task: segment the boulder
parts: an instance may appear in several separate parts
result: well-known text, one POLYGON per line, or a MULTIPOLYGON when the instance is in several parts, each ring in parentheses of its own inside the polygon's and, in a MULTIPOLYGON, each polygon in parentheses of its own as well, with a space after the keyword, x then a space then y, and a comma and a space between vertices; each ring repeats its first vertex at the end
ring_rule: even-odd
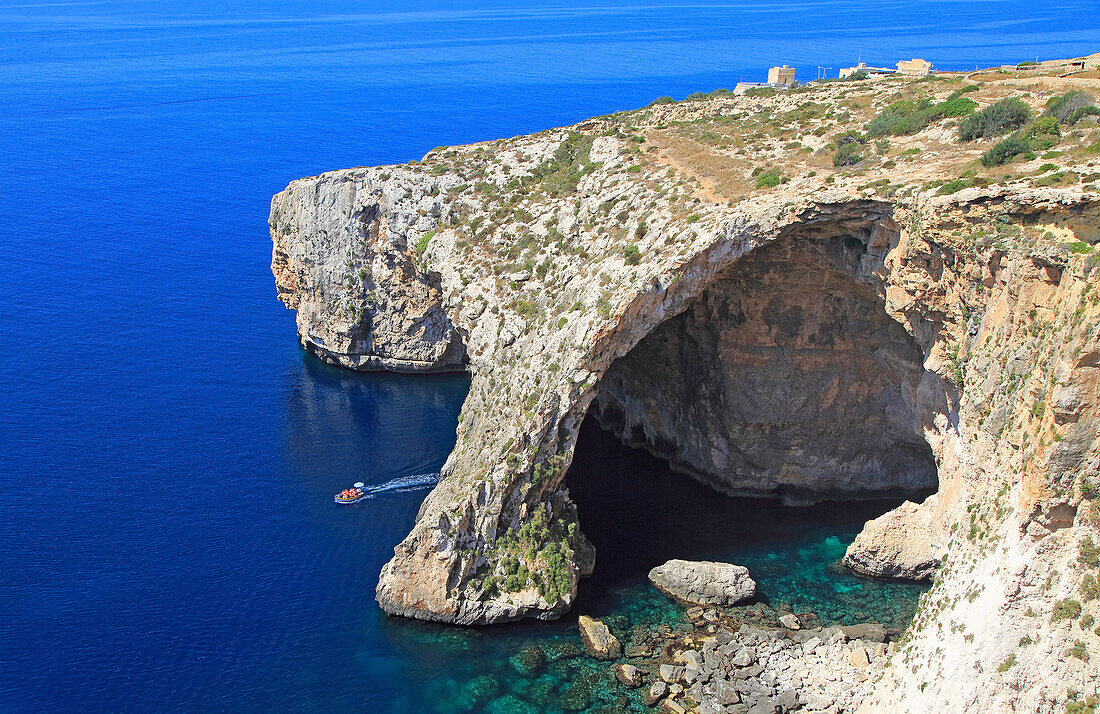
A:
POLYGON ((780 616, 779 621, 785 628, 792 630, 799 630, 801 627, 801 623, 798 617, 793 614, 788 614, 780 616))
POLYGON ((847 549, 842 564, 857 573, 876 577, 923 581, 931 580, 940 560, 938 553, 945 538, 934 525, 930 501, 920 505, 907 501, 897 508, 876 519, 867 522, 861 532, 847 549))
POLYGON ((661 664, 659 670, 660 678, 669 684, 678 682, 682 677, 685 669, 683 666, 666 664, 661 664))
POLYGON ((605 660, 617 659, 621 654, 622 650, 620 641, 612 634, 604 623, 597 619, 583 615, 579 617, 578 624, 585 652, 596 659, 605 660))
POLYGON ((699 561, 671 560, 649 571, 649 579, 659 591, 677 601, 688 605, 732 605, 753 598, 756 593, 756 584, 749 575, 747 568, 734 564, 699 561))
POLYGON ((718 680, 713 684, 714 692, 720 703, 726 706, 741 703, 741 695, 737 688, 730 682, 723 680, 718 680))
POLYGON ((848 654, 848 660, 851 665, 858 668, 863 668, 869 666, 869 659, 868 654, 865 648, 861 646, 857 646, 848 654))
POLYGON ((741 647, 730 659, 730 663, 735 666, 741 668, 750 666, 755 662, 756 658, 754 653, 749 647, 741 647))
POLYGON ((668 684, 662 680, 657 680, 647 689, 644 695, 644 701, 647 706, 653 706, 668 694, 668 684))
POLYGON ((642 674, 634 665, 618 663, 613 665, 612 669, 617 679, 625 686, 632 688, 636 688, 642 684, 642 674))
POLYGON ((878 623, 863 623, 850 626, 842 626, 841 629, 849 640, 859 639, 869 642, 874 642, 878 643, 885 642, 887 638, 886 628, 882 625, 878 623))

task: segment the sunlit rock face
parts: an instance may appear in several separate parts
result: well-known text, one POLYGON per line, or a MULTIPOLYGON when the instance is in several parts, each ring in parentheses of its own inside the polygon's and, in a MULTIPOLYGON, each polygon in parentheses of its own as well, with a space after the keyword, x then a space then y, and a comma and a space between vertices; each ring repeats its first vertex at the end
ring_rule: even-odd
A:
POLYGON ((863 271, 864 243, 852 237, 835 236, 827 239, 787 238, 747 256, 708 288, 689 309, 663 323, 626 355, 613 363, 602 381, 595 408, 601 424, 625 441, 669 460, 673 467, 729 494, 776 495, 791 503, 935 489, 937 468, 915 412, 923 370, 923 353, 903 327, 886 314, 883 301, 863 271))

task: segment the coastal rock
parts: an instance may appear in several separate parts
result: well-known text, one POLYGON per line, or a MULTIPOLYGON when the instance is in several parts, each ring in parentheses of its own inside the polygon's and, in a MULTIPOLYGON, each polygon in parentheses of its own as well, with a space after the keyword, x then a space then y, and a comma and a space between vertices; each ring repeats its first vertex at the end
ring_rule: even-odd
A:
POLYGON ((649 579, 656 588, 666 595, 682 603, 725 605, 732 605, 753 598, 756 593, 756 584, 749 575, 747 568, 733 564, 710 562, 697 562, 681 560, 671 560, 649 571, 649 579))
POLYGON ((654 705, 668 694, 668 684, 662 680, 657 680, 647 689, 644 695, 644 701, 646 705, 650 706, 654 705))
POLYGON ((909 501, 878 518, 868 521, 851 545, 847 549, 842 562, 847 567, 860 574, 918 581, 931 579, 940 560, 939 553, 942 548, 943 536, 939 533, 932 515, 932 503, 924 506, 909 501))
POLYGON ((365 169, 329 173, 307 182, 295 182, 273 198, 269 222, 273 242, 272 265, 280 300, 296 312, 299 339, 305 349, 324 360, 350 369, 407 372, 459 371, 465 368, 466 351, 460 334, 446 313, 439 277, 418 270, 408 251, 409 243, 438 225, 430 210, 437 202, 429 194, 454 183, 454 178, 423 176, 400 168, 386 173, 365 169))
POLYGON ((686 667, 678 665, 662 664, 659 668, 660 679, 670 684, 675 684, 681 680, 686 667))
POLYGON ((799 630, 801 627, 801 623, 798 617, 793 614, 787 614, 779 617, 780 623, 785 627, 792 630, 799 630))
POLYGON ((620 658, 622 650, 620 641, 613 635, 602 621, 583 615, 578 618, 578 624, 585 652, 590 656, 602 660, 610 660, 620 658))
POLYGON ((643 682, 641 671, 636 667, 630 664, 616 663, 612 669, 617 679, 625 686, 632 688, 640 687, 643 682))

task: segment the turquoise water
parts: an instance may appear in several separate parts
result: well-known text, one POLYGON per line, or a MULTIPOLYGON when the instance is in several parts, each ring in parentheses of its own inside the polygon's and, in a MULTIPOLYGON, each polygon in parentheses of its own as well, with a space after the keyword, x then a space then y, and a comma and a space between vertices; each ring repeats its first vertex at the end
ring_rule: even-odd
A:
MULTIPOLYGON (((896 635, 910 620, 924 585, 886 582, 856 577, 837 563, 865 520, 893 507, 897 502, 826 504, 808 508, 791 508, 760 500, 727 498, 668 469, 664 461, 625 447, 589 419, 583 426, 574 464, 567 476, 584 529, 598 550, 595 576, 584 583, 573 614, 556 623, 522 623, 487 629, 466 630, 423 624, 393 623, 405 635, 406 652, 422 672, 447 671, 447 676, 430 678, 428 703, 419 691, 400 702, 403 712, 599 711, 603 706, 642 711, 638 693, 621 688, 610 674, 608 664, 579 655, 575 614, 598 615, 626 645, 638 629, 644 631, 662 625, 690 629, 682 608, 652 588, 645 575, 650 568, 672 558, 719 560, 746 565, 761 591, 756 602, 726 609, 726 613, 747 622, 776 625, 779 612, 815 613, 823 625, 881 622, 896 635), (548 662, 531 674, 516 665, 532 645, 546 651, 548 662)), ((424 674, 412 674, 420 682, 424 674)))
MULTIPOLYGON (((295 178, 341 167, 416 160, 434 146, 517 135, 763 76, 769 66, 788 62, 804 80, 820 66, 885 65, 918 55, 947 70, 1095 52, 1100 23, 1095 0, 1069 0, 1041 7, 1019 0, 693 2, 561 2, 282 0, 0 0, 0 229, 5 285, 0 327, 9 347, 0 367, 0 574, 0 711, 425 711, 444 706, 458 690, 483 707, 489 693, 511 692, 547 707, 584 665, 568 656, 548 665, 547 680, 510 676, 509 658, 529 642, 574 638, 572 622, 462 632, 385 618, 372 603, 378 571, 411 524, 425 489, 391 489, 353 509, 335 506, 331 495, 358 480, 377 486, 439 469, 451 448, 466 378, 350 374, 318 365, 295 345, 293 316, 275 300, 266 221, 271 196, 295 178)), ((610 516, 653 501, 613 492, 603 508, 594 477, 581 508, 606 509, 585 525, 600 548, 600 567, 578 606, 581 611, 628 618, 615 628, 679 616, 641 580, 650 562, 673 553, 724 556, 754 568, 770 601, 842 619, 898 617, 915 593, 854 579, 829 565, 862 520, 888 504, 789 512, 697 496, 712 522, 678 526, 675 512, 638 514, 645 528, 634 532, 610 516), (724 530, 759 515, 753 529, 724 530)), ((598 467, 598 475, 631 474, 598 467)))

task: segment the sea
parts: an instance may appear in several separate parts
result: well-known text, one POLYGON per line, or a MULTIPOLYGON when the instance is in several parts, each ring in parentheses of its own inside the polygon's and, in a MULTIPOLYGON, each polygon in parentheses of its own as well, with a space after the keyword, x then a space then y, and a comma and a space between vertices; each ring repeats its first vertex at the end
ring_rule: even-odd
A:
MULTIPOLYGON (((266 221, 271 196, 295 178, 344 167, 407 162, 436 147, 518 135, 764 76, 769 66, 789 63, 802 81, 862 61, 883 67, 918 56, 945 70, 1080 55, 1100 50, 1097 0, 1068 0, 1040 5, 1022 0, 772 0, 724 1, 352 0, 0 0, 0 331, 11 350, 0 369, 0 712, 495 712, 626 711, 638 706, 576 652, 576 618, 468 630, 388 618, 373 603, 377 573, 406 532, 453 444, 467 377, 357 374, 320 364, 296 344, 294 318, 275 298, 266 221), (371 486, 371 497, 352 508, 333 504, 333 494, 358 480, 371 486), (544 670, 525 677, 514 658, 534 645, 551 655, 544 670)), ((720 498, 586 423, 569 481, 599 561, 574 610, 602 616, 628 640, 632 628, 681 623, 682 612, 646 585, 647 568, 668 557, 715 557, 748 564, 761 584, 762 599, 837 622, 877 619, 903 628, 921 588, 858 579, 835 565, 862 522, 894 504, 831 504, 803 510, 720 498)))

